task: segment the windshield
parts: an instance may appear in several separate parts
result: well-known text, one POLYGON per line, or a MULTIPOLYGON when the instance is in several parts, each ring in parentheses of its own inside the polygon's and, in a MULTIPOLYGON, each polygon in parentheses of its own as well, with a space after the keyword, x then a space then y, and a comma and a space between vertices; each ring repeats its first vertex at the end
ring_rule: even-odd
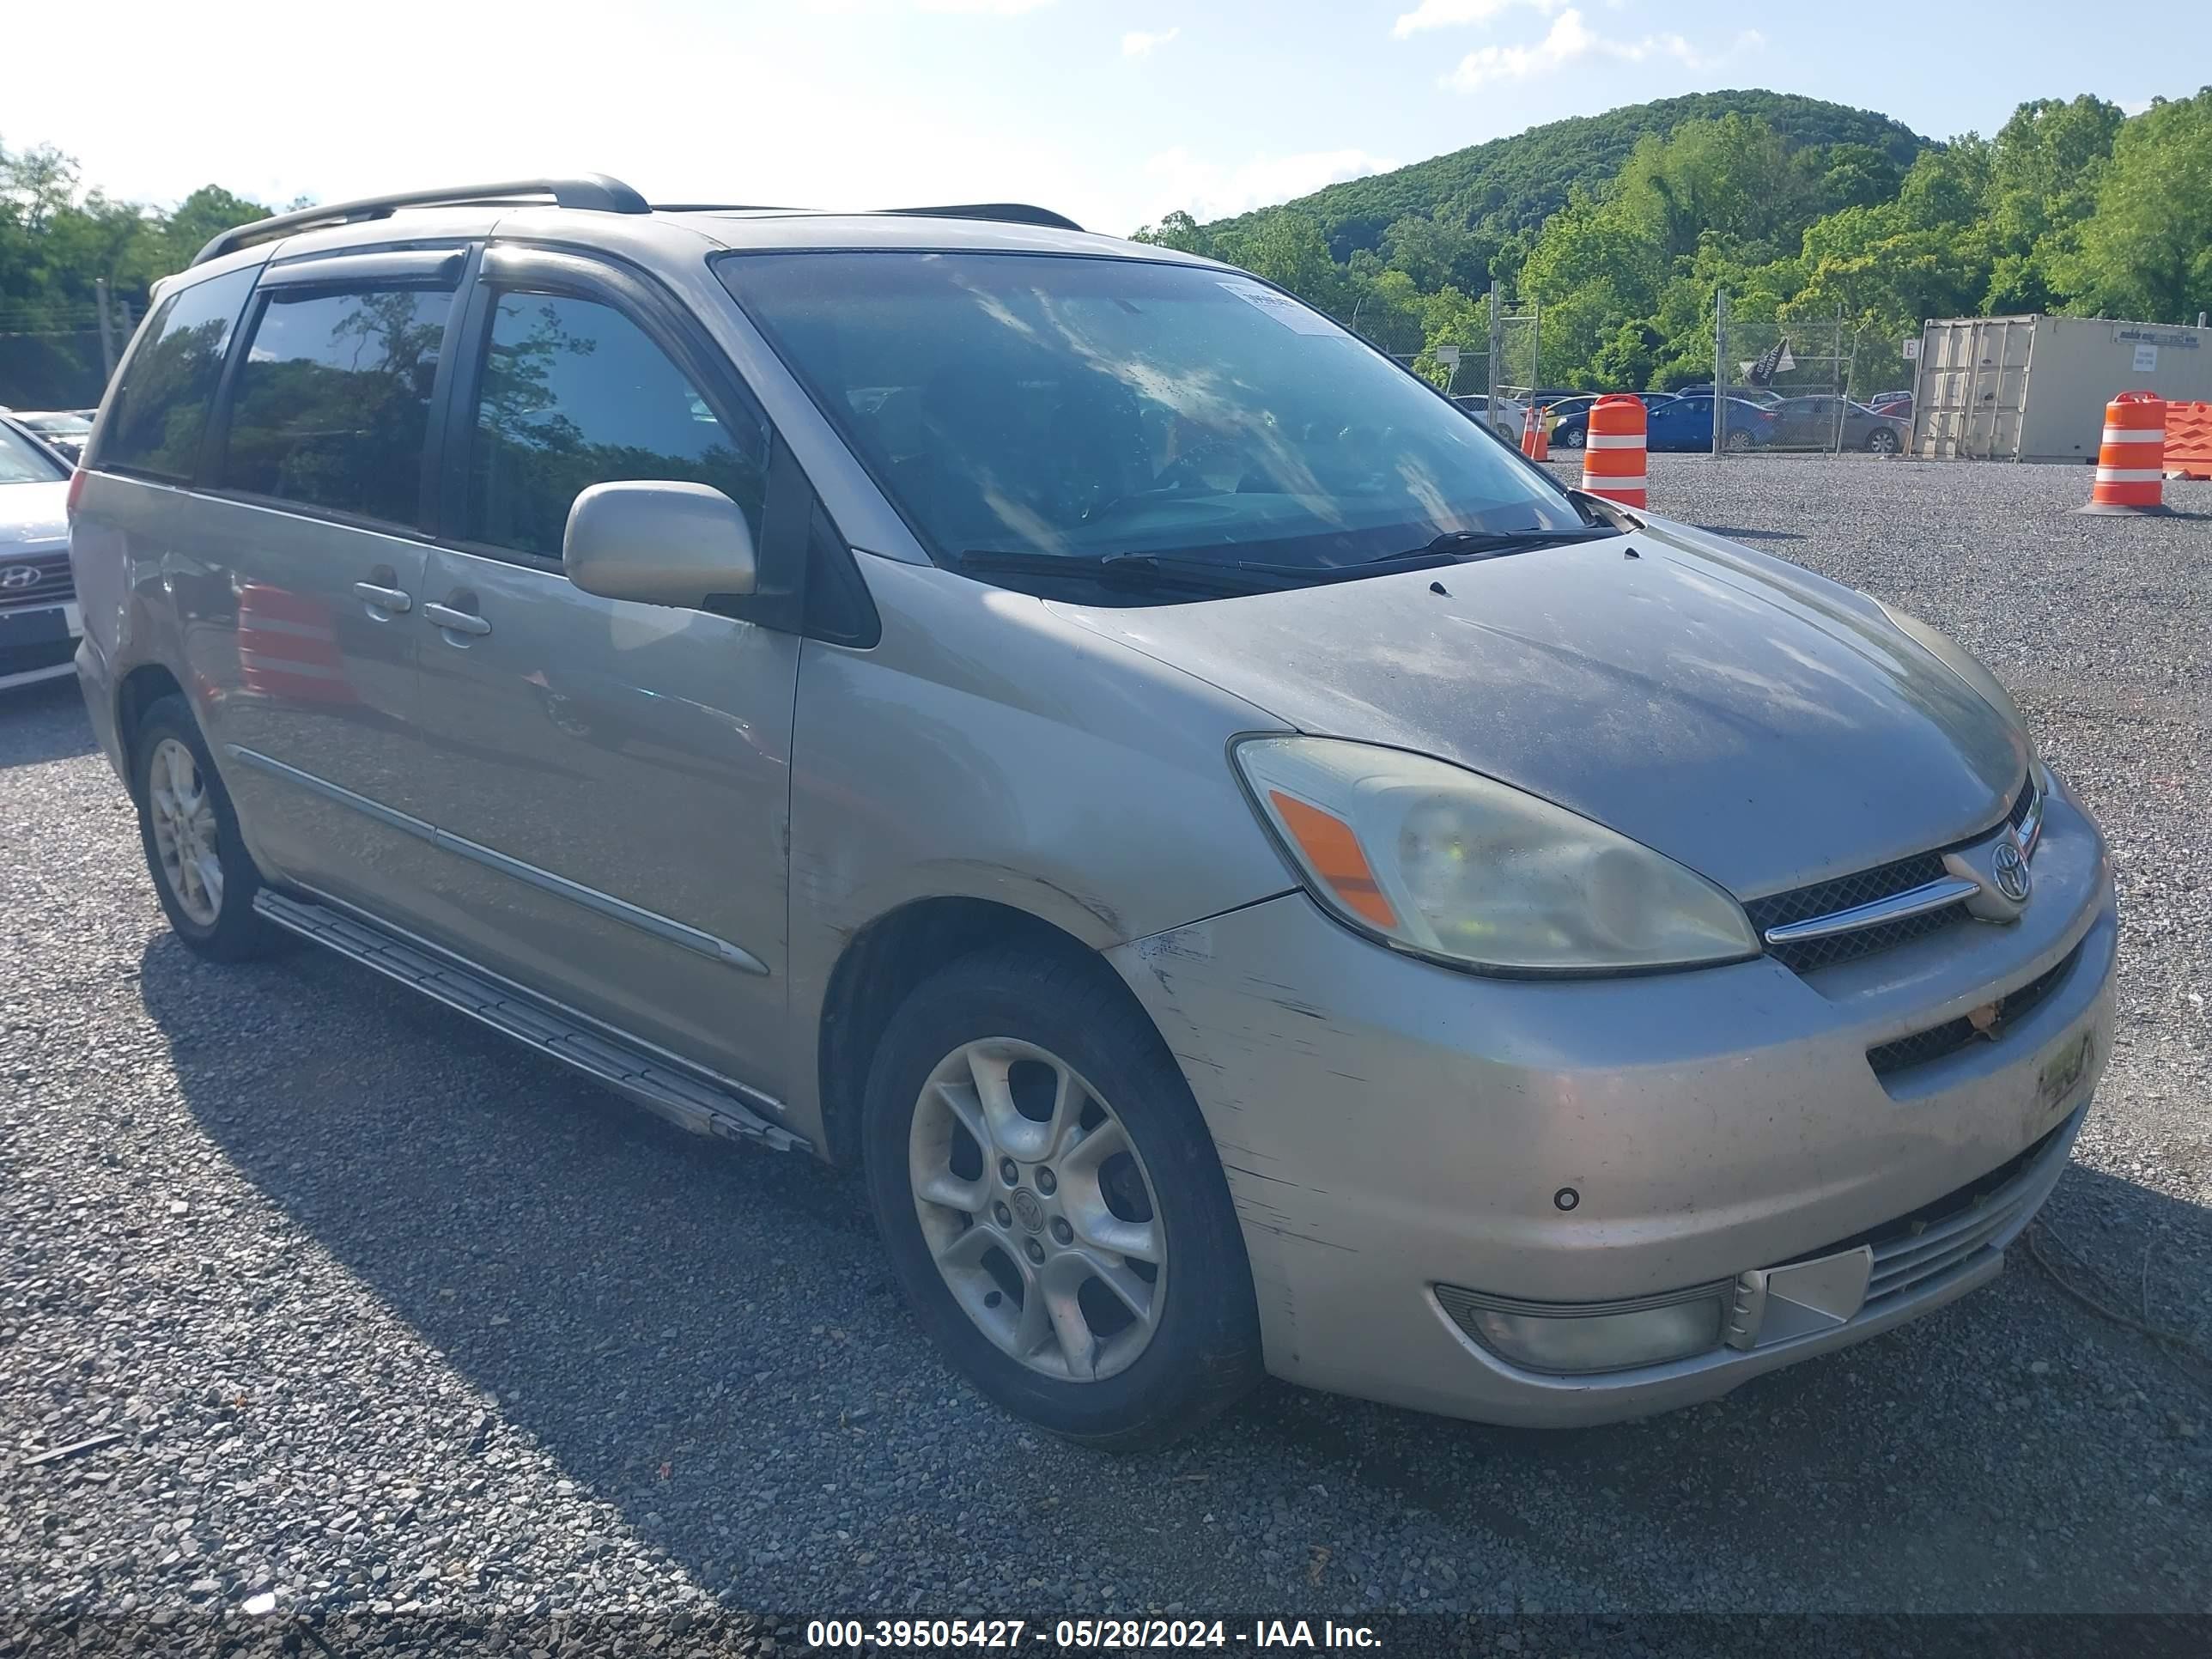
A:
POLYGON ((981 551, 1070 562, 1069 572, 1124 553, 1325 571, 1401 555, 1453 533, 1584 529, 1571 501, 1445 400, 1328 319, 1254 280, 1218 270, 1110 258, 859 251, 855 252, 735 255, 718 265, 722 279, 845 435, 934 556, 949 563, 981 551))
POLYGON ((0 422, 0 483, 47 483, 69 477, 67 469, 5 423, 0 422))

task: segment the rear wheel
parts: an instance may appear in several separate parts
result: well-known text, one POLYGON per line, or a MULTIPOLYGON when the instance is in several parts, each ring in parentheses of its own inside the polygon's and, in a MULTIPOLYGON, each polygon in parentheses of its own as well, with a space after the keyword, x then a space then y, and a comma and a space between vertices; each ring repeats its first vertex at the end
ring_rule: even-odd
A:
POLYGON ((177 935, 196 952, 216 960, 239 960, 268 953, 279 937, 252 908, 260 878, 239 836, 234 814, 190 709, 180 697, 160 698, 147 709, 133 736, 134 787, 145 855, 161 906, 177 935))
POLYGON ((1559 447, 1571 449, 1578 449, 1583 447, 1586 441, 1586 430, 1579 425, 1564 428, 1555 434, 1555 441, 1559 447))
POLYGON ((1739 428, 1725 433, 1724 446, 1728 451, 1739 453, 1747 452, 1753 447, 1754 441, 1750 431, 1739 428))
POLYGON ((872 1204, 896 1274, 920 1322, 957 1368, 1000 1406, 1070 1439, 1119 1449, 1159 1443, 1194 1428, 1233 1401, 1260 1376, 1260 1348, 1249 1270, 1224 1175, 1187 1083, 1143 1014, 1104 964, 1004 950, 955 962, 914 993, 886 1029, 871 1070, 864 1109, 864 1158, 872 1204))

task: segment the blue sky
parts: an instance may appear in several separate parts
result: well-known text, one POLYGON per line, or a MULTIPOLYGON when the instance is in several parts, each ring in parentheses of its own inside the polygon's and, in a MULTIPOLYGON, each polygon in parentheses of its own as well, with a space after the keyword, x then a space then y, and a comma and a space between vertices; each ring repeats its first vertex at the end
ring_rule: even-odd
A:
POLYGON ((2021 99, 2091 90, 2130 107, 2196 91, 2208 61, 2096 23, 2079 5, 1959 3, 1910 9, 1660 0, 1382 0, 1382 3, 1174 0, 628 0, 504 2, 407 0, 262 10, 106 0, 89 46, 81 9, 17 6, 8 24, 12 62, 68 66, 68 73, 10 75, 0 136, 11 149, 47 141, 81 158, 86 179, 128 198, 167 202, 210 180, 272 201, 566 169, 611 171, 657 198, 865 206, 994 198, 1036 200, 1120 234, 1180 205, 1216 216, 1564 117, 1687 91, 1765 86, 1881 110, 1934 137, 1995 129, 2021 99))

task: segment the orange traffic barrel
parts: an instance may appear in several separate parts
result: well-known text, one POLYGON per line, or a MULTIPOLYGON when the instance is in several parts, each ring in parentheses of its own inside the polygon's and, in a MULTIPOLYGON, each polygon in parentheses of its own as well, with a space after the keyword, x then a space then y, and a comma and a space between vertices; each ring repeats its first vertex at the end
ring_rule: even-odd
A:
POLYGON ((1609 394, 1598 399, 1588 411, 1582 488, 1587 492, 1638 508, 1647 507, 1646 408, 1640 398, 1626 394, 1609 394))
POLYGON ((2138 514, 2166 512, 2162 498, 2166 406, 2160 395, 2152 392, 2128 392, 2118 394, 2107 406, 2090 503, 2079 511, 2094 514, 2138 514))

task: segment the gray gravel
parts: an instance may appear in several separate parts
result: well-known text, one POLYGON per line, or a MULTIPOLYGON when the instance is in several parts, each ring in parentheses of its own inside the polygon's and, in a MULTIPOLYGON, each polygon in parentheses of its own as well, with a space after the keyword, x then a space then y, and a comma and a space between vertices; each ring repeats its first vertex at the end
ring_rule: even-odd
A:
MULTIPOLYGON (((361 969, 312 954, 234 969, 199 963, 167 933, 140 864, 131 815, 69 685, 0 696, 0 1607, 185 1613, 273 1594, 281 1609, 433 1610, 530 1628, 538 1612, 739 1607, 786 1613, 1477 1611, 2207 1609, 2212 1590, 2212 1366, 2081 1305, 2020 1254, 1999 1283, 1923 1322, 1688 1413, 1601 1431, 1544 1435, 1447 1422, 1270 1387, 1212 1432, 1161 1455, 1114 1461, 1023 1431, 956 1383, 902 1316, 853 1181, 799 1159, 691 1140, 361 969), (40 1451, 106 1434, 108 1444, 33 1466, 40 1451)), ((2212 485, 2172 489, 2193 518, 2080 519, 2086 470, 1658 458, 1653 504, 1870 589, 1954 633, 2004 677, 2113 838, 2126 926, 2119 1045, 2097 1111, 2049 1213, 2045 1250, 2136 1323, 2178 1330, 2212 1352, 2212 1138, 2206 1120, 2212 951, 2212 485)))

